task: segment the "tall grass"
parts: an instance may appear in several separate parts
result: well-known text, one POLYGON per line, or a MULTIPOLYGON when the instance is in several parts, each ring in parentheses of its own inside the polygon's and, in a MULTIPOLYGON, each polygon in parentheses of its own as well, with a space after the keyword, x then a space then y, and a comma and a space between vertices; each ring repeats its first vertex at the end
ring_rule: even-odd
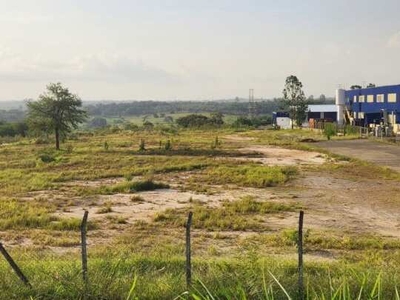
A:
MULTIPOLYGON (((31 282, 33 289, 25 288, 4 261, 0 261, 0 268, 3 278, 0 282, 1 299, 81 299, 241 299, 298 299, 297 288, 297 270, 295 261, 281 258, 253 259, 249 257, 209 260, 194 259, 193 270, 194 281, 191 289, 187 290, 184 273, 185 267, 183 258, 171 257, 138 256, 132 253, 116 252, 111 249, 103 249, 102 253, 97 252, 89 253, 89 284, 86 290, 83 284, 80 269, 79 255, 69 254, 61 256, 53 254, 37 255, 12 251, 16 260, 31 282)), ((362 299, 393 299, 400 300, 397 287, 397 268, 384 268, 374 265, 366 269, 357 264, 347 265, 338 262, 327 264, 310 262, 305 266, 306 282, 305 287, 306 299, 332 299, 339 300, 362 299)))

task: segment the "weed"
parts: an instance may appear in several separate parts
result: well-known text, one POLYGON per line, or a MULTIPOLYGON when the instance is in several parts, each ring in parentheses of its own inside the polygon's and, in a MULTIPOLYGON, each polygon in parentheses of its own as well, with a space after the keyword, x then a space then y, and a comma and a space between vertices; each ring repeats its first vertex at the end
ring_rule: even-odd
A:
POLYGON ((145 202, 145 199, 139 195, 135 195, 130 198, 131 202, 137 203, 141 203, 145 202))
POLYGON ((112 203, 110 202, 105 202, 102 207, 99 208, 96 213, 99 214, 105 214, 113 212, 112 205, 112 203))

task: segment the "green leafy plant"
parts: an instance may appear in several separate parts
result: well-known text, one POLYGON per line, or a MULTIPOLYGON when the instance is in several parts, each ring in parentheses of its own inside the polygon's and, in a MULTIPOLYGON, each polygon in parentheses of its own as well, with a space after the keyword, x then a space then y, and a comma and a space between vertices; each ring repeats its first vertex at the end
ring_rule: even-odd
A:
POLYGON ((324 134, 327 138, 329 141, 331 138, 331 137, 336 135, 336 128, 335 124, 331 123, 325 123, 323 132, 324 134))

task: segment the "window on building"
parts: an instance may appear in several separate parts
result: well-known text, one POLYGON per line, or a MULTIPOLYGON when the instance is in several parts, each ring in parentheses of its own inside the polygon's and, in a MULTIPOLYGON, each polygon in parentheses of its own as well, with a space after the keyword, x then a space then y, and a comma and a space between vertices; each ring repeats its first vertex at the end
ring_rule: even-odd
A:
POLYGON ((363 95, 361 96, 359 96, 359 102, 361 103, 365 102, 365 96, 363 95))
POLYGON ((378 94, 377 97, 377 102, 379 103, 383 103, 384 101, 384 94, 378 94))
POLYGON ((364 112, 359 112, 358 115, 359 119, 364 119, 365 117, 364 112))
POLYGON ((388 102, 391 103, 395 103, 397 101, 397 97, 396 93, 392 93, 388 94, 388 102))
POLYGON ((357 96, 354 96, 354 101, 352 102, 356 103, 357 101, 357 96))
POLYGON ((373 103, 374 101, 374 95, 368 95, 367 98, 367 102, 369 103, 373 103))

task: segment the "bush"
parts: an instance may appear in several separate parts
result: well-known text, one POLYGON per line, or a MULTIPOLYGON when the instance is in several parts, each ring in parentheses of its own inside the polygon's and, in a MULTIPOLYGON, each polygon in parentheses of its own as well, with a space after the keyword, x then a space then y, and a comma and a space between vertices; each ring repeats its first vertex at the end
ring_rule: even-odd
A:
POLYGON ((124 125, 124 129, 126 130, 137 131, 139 130, 139 126, 135 124, 131 123, 127 123, 124 125))
POLYGON ((262 116, 258 117, 251 118, 245 117, 238 117, 232 125, 235 127, 256 127, 263 126, 267 125, 272 124, 272 118, 269 116, 262 116))
POLYGON ((167 140, 166 144, 165 145, 165 150, 167 151, 172 150, 172 146, 170 140, 167 140))
POLYGON ((180 126, 185 128, 200 127, 207 125, 210 123, 210 119, 207 117, 203 115, 197 114, 191 114, 186 116, 178 118, 176 121, 176 123, 180 126))
POLYGON ((42 153, 44 154, 40 154, 39 157, 40 160, 45 163, 50 163, 55 161, 56 160, 54 156, 50 154, 46 153, 42 153))
POLYGON ((142 138, 140 141, 139 147, 139 151, 141 151, 141 152, 146 150, 145 147, 145 142, 142 138))
POLYGON ((68 144, 66 148, 66 152, 69 154, 71 154, 72 153, 74 148, 73 145, 69 144, 68 144))
POLYGON ((327 138, 329 140, 332 138, 330 137, 336 135, 336 128, 335 124, 331 123, 325 123, 323 132, 324 134, 327 138))
POLYGON ((154 182, 151 180, 147 180, 145 181, 141 181, 133 182, 130 186, 129 188, 130 192, 150 191, 152 191, 158 189, 162 189, 169 188, 169 185, 161 183, 154 182))
POLYGON ((104 194, 127 193, 132 193, 144 191, 152 191, 158 189, 168 189, 170 185, 162 183, 154 182, 151 180, 144 180, 146 181, 126 182, 111 186, 102 186, 99 188, 92 190, 92 192, 100 194, 104 194))

